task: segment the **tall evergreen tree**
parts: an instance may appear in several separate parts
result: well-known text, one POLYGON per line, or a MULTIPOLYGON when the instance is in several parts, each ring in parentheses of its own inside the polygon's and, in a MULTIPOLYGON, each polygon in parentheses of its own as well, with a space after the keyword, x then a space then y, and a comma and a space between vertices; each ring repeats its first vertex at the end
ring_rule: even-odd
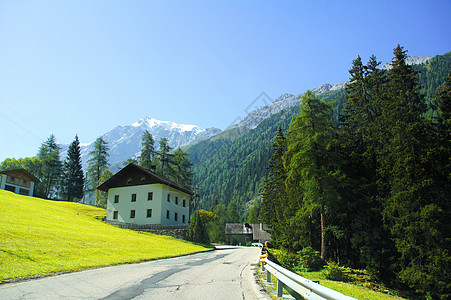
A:
POLYGON ((349 262, 359 267, 364 267, 370 270, 376 278, 390 278, 390 256, 393 252, 394 247, 390 239, 384 238, 390 234, 385 229, 382 219, 383 202, 386 196, 386 185, 380 178, 377 172, 380 162, 380 147, 387 143, 387 128, 382 117, 385 113, 387 105, 387 80, 385 72, 378 69, 379 62, 373 54, 367 65, 363 65, 360 55, 355 59, 350 70, 350 81, 346 88, 346 95, 348 99, 342 112, 340 138, 340 160, 342 164, 341 168, 346 175, 346 184, 340 191, 346 200, 343 205, 347 211, 345 215, 353 215, 346 222, 345 228, 347 256, 349 262))
POLYGON ((55 193, 58 186, 61 178, 62 168, 62 164, 60 158, 60 148, 57 146, 55 136, 52 134, 45 142, 41 144, 38 153, 38 158, 42 161, 41 180, 42 181, 41 185, 36 194, 45 198, 52 198, 55 193))
POLYGON ((423 116, 426 111, 426 105, 423 97, 419 92, 416 76, 412 66, 406 64, 406 52, 399 44, 394 50, 394 59, 389 73, 390 103, 387 114, 387 124, 391 129, 389 141, 384 148, 386 154, 382 162, 382 173, 388 181, 390 188, 390 194, 387 200, 384 211, 384 219, 393 236, 399 255, 397 267, 399 278, 417 291, 424 294, 429 291, 444 291, 448 284, 440 274, 443 269, 437 268, 437 264, 445 264, 450 262, 449 255, 443 252, 450 248, 440 240, 446 236, 442 223, 449 215, 449 211, 442 211, 449 207, 449 193, 448 200, 436 196, 434 185, 436 179, 434 175, 430 173, 431 161, 430 153, 433 146, 426 135, 427 123, 423 116))
POLYGON ((157 170, 162 175, 167 177, 171 177, 174 173, 172 168, 173 156, 171 153, 172 148, 169 145, 168 138, 164 137, 160 139, 159 144, 160 149, 159 149, 158 153, 157 151, 159 163, 157 170))
POLYGON ((145 130, 142 135, 141 148, 141 150, 139 158, 139 165, 144 168, 149 170, 153 167, 152 166, 153 157, 155 153, 154 144, 155 143, 151 133, 147 130, 145 130))
POLYGON ((286 139, 280 126, 279 125, 272 147, 274 152, 268 163, 269 174, 264 189, 262 196, 261 210, 260 214, 263 222, 269 225, 274 241, 274 243, 280 246, 289 247, 290 239, 286 242, 286 236, 292 236, 293 232, 288 232, 288 220, 289 212, 285 213, 288 208, 286 204, 288 199, 285 186, 286 172, 283 163, 283 157, 286 151, 286 139))
POLYGON ((70 145, 67 152, 67 156, 63 168, 63 174, 61 184, 61 195, 69 201, 77 201, 83 198, 84 190, 83 192, 84 184, 84 175, 82 167, 81 157, 80 150, 80 145, 79 140, 76 134, 74 141, 70 145))
POLYGON ((228 215, 227 221, 230 223, 236 223, 240 222, 240 216, 239 214, 237 205, 232 201, 230 201, 228 206, 227 209, 227 217, 228 215))
POLYGON ((308 212, 312 213, 318 210, 320 217, 321 239, 321 258, 326 259, 326 249, 328 244, 326 232, 328 225, 327 214, 330 207, 335 206, 339 199, 336 187, 341 175, 337 160, 337 156, 334 147, 336 133, 331 121, 331 107, 318 99, 312 92, 307 91, 302 99, 302 106, 300 115, 295 117, 288 131, 287 150, 285 157, 285 166, 288 170, 286 184, 289 189, 301 189, 303 193, 303 208, 308 212))
MULTIPOLYGON (((107 204, 107 192, 96 190, 96 205, 99 207, 106 208, 107 204)), ((103 171, 98 182, 99 185, 105 182, 113 176, 113 173, 108 169, 107 169, 103 171)))
POLYGON ((94 148, 89 154, 91 158, 88 161, 88 168, 87 175, 89 186, 88 190, 94 191, 96 187, 99 183, 99 180, 103 171, 107 169, 109 166, 108 160, 109 154, 108 152, 109 150, 107 142, 101 137, 96 139, 94 144, 94 148))
POLYGON ((172 172, 174 181, 178 182, 180 184, 185 187, 190 188, 192 184, 193 177, 192 166, 193 165, 189 158, 189 153, 185 152, 180 148, 177 148, 174 152, 172 159, 172 167, 173 171, 172 172))

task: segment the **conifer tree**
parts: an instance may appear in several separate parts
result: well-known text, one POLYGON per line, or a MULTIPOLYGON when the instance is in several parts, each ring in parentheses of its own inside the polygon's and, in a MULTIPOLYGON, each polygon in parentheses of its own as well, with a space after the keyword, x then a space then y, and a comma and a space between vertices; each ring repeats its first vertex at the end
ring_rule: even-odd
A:
POLYGON ((423 116, 426 111, 426 105, 423 97, 419 92, 416 75, 412 67, 406 64, 406 52, 399 44, 394 50, 394 59, 389 73, 390 103, 387 114, 387 124, 391 130, 389 141, 384 148, 386 154, 383 158, 381 171, 387 180, 390 187, 390 193, 384 209, 384 220, 390 230, 399 255, 397 267, 399 279, 420 293, 433 292, 433 297, 437 297, 436 291, 444 291, 449 283, 443 277, 443 270, 436 266, 450 263, 450 255, 445 252, 449 248, 443 240, 446 235, 443 226, 449 216, 449 194, 447 200, 437 195, 435 185, 437 179, 435 171, 431 172, 430 167, 435 168, 434 159, 430 155, 434 147, 434 143, 430 141, 426 133, 427 123, 423 116))
POLYGON ((230 223, 239 223, 240 221, 240 217, 237 206, 233 201, 231 201, 228 206, 227 209, 227 216, 228 214, 227 222, 230 223))
POLYGON ((94 144, 94 148, 89 154, 91 158, 88 161, 88 168, 87 175, 90 187, 88 188, 93 192, 99 183, 99 180, 103 171, 107 169, 109 166, 108 160, 109 154, 108 152, 109 150, 107 142, 101 137, 96 139, 94 144))
POLYGON ((284 213, 287 208, 287 195, 285 186, 286 172, 283 163, 283 157, 286 151, 286 139, 280 126, 279 125, 272 147, 274 152, 268 163, 269 174, 264 189, 262 196, 261 210, 260 214, 263 222, 269 226, 275 243, 276 244, 281 246, 289 243, 284 243, 285 237, 292 234, 287 232, 287 216, 289 215, 284 213))
POLYGON ((302 205, 304 210, 310 213, 319 212, 321 233, 321 259, 326 260, 326 248, 328 244, 326 232, 328 224, 327 215, 328 206, 333 206, 339 199, 336 188, 340 175, 340 171, 338 167, 337 158, 334 148, 335 138, 335 130, 330 119, 331 107, 318 99, 312 92, 307 91, 302 98, 302 105, 300 115, 294 118, 288 132, 287 149, 284 164, 287 169, 287 178, 286 183, 288 190, 301 190, 303 193, 303 200, 302 205))
POLYGON ((160 139, 159 144, 160 150, 157 152, 159 163, 157 171, 159 171, 160 174, 164 176, 169 177, 173 175, 172 162, 173 164, 173 154, 170 153, 172 149, 169 145, 168 138, 164 137, 160 139))
POLYGON ((151 170, 152 166, 153 157, 155 153, 154 144, 155 143, 151 133, 147 130, 145 130, 142 135, 141 148, 141 150, 139 158, 139 165, 144 168, 150 170, 151 170))
POLYGON ((193 176, 192 167, 193 165, 189 158, 189 153, 185 152, 180 148, 177 148, 174 152, 172 159, 172 169, 173 169, 172 173, 174 177, 173 179, 180 184, 185 187, 190 188, 192 184, 193 176))
POLYGON ((60 160, 60 148, 57 146, 55 136, 52 134, 41 146, 38 153, 38 157, 42 162, 41 181, 42 181, 40 190, 39 188, 37 194, 45 198, 52 198, 52 195, 56 192, 56 188, 58 187, 61 177, 62 169, 62 164, 60 160))
POLYGON ((84 175, 82 167, 81 157, 80 150, 80 145, 79 140, 76 134, 74 141, 70 145, 67 152, 67 156, 63 168, 63 173, 61 187, 61 193, 63 197, 69 201, 78 201, 83 198, 84 190, 83 192, 84 184, 84 175))
MULTIPOLYGON (((104 208, 106 208, 107 204, 107 192, 96 190, 96 206, 104 208)), ((107 169, 103 171, 98 182, 99 185, 104 183, 105 182, 113 176, 113 173, 108 169, 107 169)))

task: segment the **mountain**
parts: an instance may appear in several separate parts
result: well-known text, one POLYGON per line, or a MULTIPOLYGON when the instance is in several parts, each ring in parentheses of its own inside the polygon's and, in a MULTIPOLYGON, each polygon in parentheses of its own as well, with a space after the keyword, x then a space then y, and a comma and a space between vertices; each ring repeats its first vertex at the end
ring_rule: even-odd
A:
MULTIPOLYGON (((161 121, 150 117, 146 117, 130 125, 124 126, 118 126, 101 136, 108 144, 109 150, 109 162, 114 173, 120 167, 122 162, 130 158, 136 157, 140 153, 142 133, 147 130, 151 133, 155 141, 155 148, 159 148, 159 140, 164 137, 168 137, 169 145, 174 149, 190 143, 196 141, 207 139, 215 135, 222 130, 214 128, 203 129, 195 125, 180 124, 169 121, 161 121)), ((81 153, 83 165, 86 171, 89 153, 94 149, 94 142, 85 144, 81 144, 81 153)), ((65 159, 68 145, 62 145, 61 157, 65 159)))
MULTIPOLYGON (((217 135, 211 138, 185 146, 185 150, 190 153, 190 157, 194 165, 194 184, 200 196, 197 201, 200 208, 211 209, 214 200, 226 205, 233 200, 240 208, 242 219, 246 221, 246 208, 249 201, 258 197, 262 191, 268 174, 267 165, 272 153, 271 146, 278 127, 281 126, 283 132, 287 130, 293 117, 299 114, 300 97, 289 94, 283 94, 273 102, 252 112, 240 122, 217 135)), ((451 69, 451 53, 435 57, 415 66, 418 76, 421 92, 425 95, 427 103, 431 103, 444 82, 447 75, 451 69)), ((334 103, 333 120, 338 121, 338 117, 346 102, 346 95, 344 89, 347 82, 345 81, 334 85, 326 83, 315 89, 320 99, 328 103, 334 103)))

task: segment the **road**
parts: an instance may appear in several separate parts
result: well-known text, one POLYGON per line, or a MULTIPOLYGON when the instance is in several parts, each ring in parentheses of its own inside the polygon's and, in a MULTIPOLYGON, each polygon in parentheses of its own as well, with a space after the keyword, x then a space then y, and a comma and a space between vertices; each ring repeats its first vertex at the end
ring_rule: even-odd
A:
POLYGON ((259 249, 254 247, 217 246, 217 250, 186 256, 135 264, 121 265, 54 276, 14 283, 0 285, 0 299, 122 299, 162 299, 166 300, 175 299, 179 300, 186 299, 212 299, 216 300, 225 299, 271 299, 260 291, 261 287, 256 282, 254 270, 259 258, 259 249))

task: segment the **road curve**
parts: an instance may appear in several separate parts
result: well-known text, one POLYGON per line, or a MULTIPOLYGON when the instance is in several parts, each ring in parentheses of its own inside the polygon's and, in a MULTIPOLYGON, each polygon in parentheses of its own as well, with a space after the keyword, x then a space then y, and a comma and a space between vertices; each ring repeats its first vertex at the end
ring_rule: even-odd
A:
POLYGON ((115 266, 59 275, 16 283, 12 283, 0 285, 0 299, 106 299, 110 300, 121 299, 162 299, 166 300, 175 299, 179 300, 186 299, 216 299, 270 299, 266 294, 262 293, 254 275, 254 270, 259 258, 259 249, 252 247, 217 246, 217 251, 207 252, 175 258, 158 260, 144 263, 115 266))

